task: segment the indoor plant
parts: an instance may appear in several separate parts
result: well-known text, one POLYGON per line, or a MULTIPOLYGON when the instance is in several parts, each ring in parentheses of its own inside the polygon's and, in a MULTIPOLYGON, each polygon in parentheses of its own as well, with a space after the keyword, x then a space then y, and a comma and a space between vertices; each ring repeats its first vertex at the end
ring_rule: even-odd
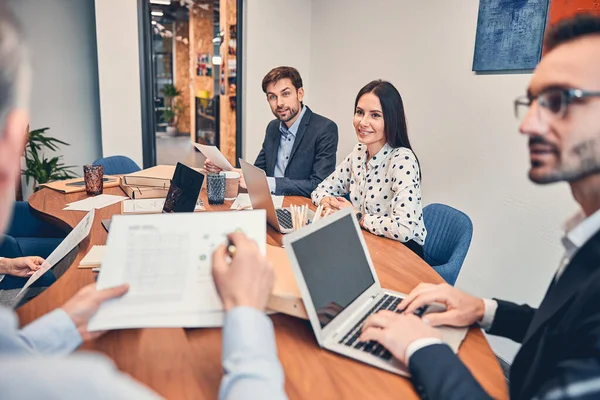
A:
POLYGON ((42 152, 43 147, 53 151, 57 151, 60 145, 70 146, 65 142, 47 135, 46 131, 50 128, 46 127, 41 129, 30 131, 28 135, 28 141, 25 150, 24 159, 25 157, 25 169, 21 170, 25 178, 27 186, 32 178, 34 186, 52 181, 59 180, 70 179, 76 177, 70 169, 75 166, 65 166, 62 162, 62 155, 56 156, 48 159, 42 152))
POLYGON ((171 84, 166 84, 161 92, 164 94, 166 103, 165 108, 163 111, 162 115, 164 122, 168 124, 167 129, 167 134, 171 136, 177 135, 177 130, 178 114, 182 111, 182 107, 178 103, 176 98, 181 95, 181 93, 176 86, 171 84))

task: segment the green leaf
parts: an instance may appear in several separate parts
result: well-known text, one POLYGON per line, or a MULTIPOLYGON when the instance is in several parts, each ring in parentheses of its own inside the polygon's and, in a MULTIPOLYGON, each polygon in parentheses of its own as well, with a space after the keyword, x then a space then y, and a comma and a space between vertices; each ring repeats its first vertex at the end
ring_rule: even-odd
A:
POLYGON ((53 151, 59 150, 60 146, 69 146, 69 144, 56 138, 49 136, 46 132, 50 128, 45 128, 37 129, 29 132, 29 139, 24 153, 26 169, 22 172, 26 179, 26 183, 29 184, 29 180, 33 179, 35 183, 39 184, 46 183, 52 179, 60 180, 74 178, 77 176, 69 170, 75 166, 65 166, 62 162, 62 155, 56 156, 49 159, 42 153, 43 149, 47 149, 53 151))

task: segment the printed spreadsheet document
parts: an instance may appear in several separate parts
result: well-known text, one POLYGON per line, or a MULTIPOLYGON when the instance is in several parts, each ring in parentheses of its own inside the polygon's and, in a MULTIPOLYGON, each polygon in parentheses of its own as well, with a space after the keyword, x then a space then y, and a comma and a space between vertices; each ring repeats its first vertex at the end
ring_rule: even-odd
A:
POLYGON ((89 331, 150 327, 213 327, 222 325, 223 313, 222 305, 213 282, 211 270, 212 252, 218 245, 227 243, 226 234, 237 231, 244 232, 248 237, 256 241, 262 254, 266 254, 266 212, 261 210, 239 212, 215 212, 121 216, 115 216, 112 222, 105 255, 97 283, 98 289, 111 288, 127 282, 131 287, 123 297, 104 303, 88 325, 89 331))

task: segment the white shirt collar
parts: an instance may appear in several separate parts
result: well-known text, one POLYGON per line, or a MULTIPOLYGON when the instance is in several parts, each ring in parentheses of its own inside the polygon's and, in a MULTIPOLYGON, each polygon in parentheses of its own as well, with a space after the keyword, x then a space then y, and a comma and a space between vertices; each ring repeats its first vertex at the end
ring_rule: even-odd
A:
POLYGON ((578 250, 600 230, 600 210, 598 210, 587 218, 582 210, 580 211, 568 220, 565 224, 565 228, 566 232, 562 240, 567 252, 571 249, 578 250))

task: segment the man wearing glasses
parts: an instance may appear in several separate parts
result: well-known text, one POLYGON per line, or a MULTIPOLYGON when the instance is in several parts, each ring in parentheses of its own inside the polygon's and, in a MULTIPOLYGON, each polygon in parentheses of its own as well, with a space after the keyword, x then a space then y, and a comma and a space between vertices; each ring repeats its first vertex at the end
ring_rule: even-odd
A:
POLYGON ((479 299, 447 285, 420 284, 399 305, 402 315, 384 310, 365 321, 361 341, 375 340, 390 350, 396 358, 408 364, 414 384, 422 397, 432 399, 477 399, 490 397, 432 327, 440 325, 467 326, 477 323, 489 333, 509 338, 523 344, 510 370, 510 394, 512 399, 527 399, 600 398, 600 17, 582 16, 562 23, 550 31, 546 38, 547 52, 533 75, 526 97, 515 100, 516 116, 523 119, 519 130, 529 138, 531 168, 528 175, 532 181, 541 184, 564 181, 569 183, 574 197, 581 207, 581 214, 569 221, 563 240, 565 254, 542 302, 538 309, 499 300, 479 299), (411 312, 434 301, 445 303, 446 311, 420 319, 411 312))

